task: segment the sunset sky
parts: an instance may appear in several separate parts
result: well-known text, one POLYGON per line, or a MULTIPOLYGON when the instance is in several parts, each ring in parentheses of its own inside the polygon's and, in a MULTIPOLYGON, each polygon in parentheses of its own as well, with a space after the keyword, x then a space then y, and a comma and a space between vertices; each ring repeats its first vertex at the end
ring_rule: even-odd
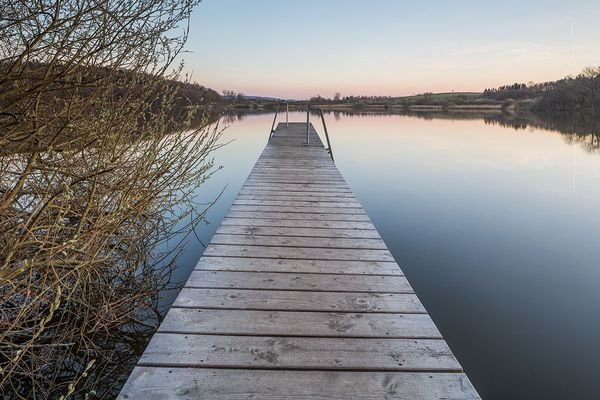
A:
POLYGON ((577 73, 586 65, 600 65, 600 7, 597 0, 543 1, 440 1, 418 2, 395 0, 204 0, 194 11, 185 60, 185 70, 192 73, 192 80, 221 92, 224 88, 247 94, 301 99, 319 94, 328 98, 338 91, 345 95, 409 95, 422 92, 477 91, 507 83, 552 80, 577 73))

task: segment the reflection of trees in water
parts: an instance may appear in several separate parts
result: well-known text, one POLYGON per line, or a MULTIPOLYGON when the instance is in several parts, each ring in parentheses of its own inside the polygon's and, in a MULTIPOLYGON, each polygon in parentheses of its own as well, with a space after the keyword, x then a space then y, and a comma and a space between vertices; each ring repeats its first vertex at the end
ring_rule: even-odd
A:
POLYGON ((474 120, 481 119, 488 115, 498 114, 498 111, 491 111, 487 112, 483 111, 454 111, 450 112, 444 111, 414 111, 392 110, 323 110, 326 115, 332 115, 337 120, 341 119, 341 117, 348 118, 364 118, 394 116, 394 115, 401 116, 413 117, 426 120, 440 119, 453 120, 463 120, 467 119, 474 120))
POLYGON ((258 113, 258 112, 251 113, 251 112, 238 111, 234 110, 229 110, 221 115, 221 122, 228 125, 245 120, 247 116, 252 115, 271 114, 271 111, 258 113))
POLYGON ((571 144, 578 144, 587 152, 600 152, 600 119, 598 115, 593 113, 557 113, 555 114, 529 114, 522 116, 508 116, 500 114, 484 118, 484 123, 492 125, 497 125, 518 130, 525 130, 535 128, 558 132, 563 136, 566 143, 571 144))
MULTIPOLYGON (((435 119, 450 120, 483 120, 486 124, 497 125, 518 130, 523 130, 535 128, 558 132, 563 135, 566 143, 571 144, 578 144, 587 151, 592 152, 600 151, 600 119, 597 114, 589 113, 528 114, 524 115, 505 114, 495 110, 485 111, 480 110, 458 111, 414 111, 392 110, 350 110, 323 110, 325 115, 332 116, 337 121, 342 119, 382 117, 394 115, 412 117, 430 121, 435 119)), ((273 114, 273 111, 228 112, 224 117, 225 123, 232 123, 243 120, 247 115, 254 115, 273 114)), ((318 116, 317 112, 311 113, 312 116, 318 116)))

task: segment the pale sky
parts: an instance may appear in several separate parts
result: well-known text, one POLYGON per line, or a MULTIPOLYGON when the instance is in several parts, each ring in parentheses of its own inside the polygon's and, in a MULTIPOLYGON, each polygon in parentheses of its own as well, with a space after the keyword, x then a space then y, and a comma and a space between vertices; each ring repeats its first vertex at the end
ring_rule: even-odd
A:
POLYGON ((205 0, 195 9, 191 22, 191 32, 184 56, 185 70, 192 73, 193 80, 220 92, 225 89, 247 94, 301 99, 319 94, 328 97, 339 91, 344 95, 408 95, 425 92, 478 91, 508 83, 552 80, 577 73, 587 65, 600 65, 600 0, 539 1, 535 0, 473 1, 329 0, 205 0))

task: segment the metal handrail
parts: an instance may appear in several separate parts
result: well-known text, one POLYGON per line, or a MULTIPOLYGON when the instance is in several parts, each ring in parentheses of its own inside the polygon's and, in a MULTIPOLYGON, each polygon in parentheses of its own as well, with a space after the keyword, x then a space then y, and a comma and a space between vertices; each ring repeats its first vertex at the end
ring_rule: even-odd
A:
POLYGON ((326 124, 323 111, 321 108, 317 108, 317 109, 320 113, 323 126, 327 143, 327 147, 326 151, 329 153, 332 160, 335 164, 335 162, 330 141, 326 124))
POLYGON ((306 134, 306 145, 309 146, 310 144, 310 134, 309 136, 310 130, 310 103, 307 103, 307 118, 306 127, 307 125, 306 134))
MULTIPOLYGON (((308 147, 310 144, 310 114, 311 110, 319 112, 324 130, 327 143, 327 147, 326 150, 329 154, 333 162, 335 162, 334 157, 332 152, 332 148, 328 133, 323 110, 317 107, 311 107, 309 102, 307 105, 307 118, 306 123, 307 127, 306 134, 306 141, 305 143, 308 147)), ((286 127, 290 126, 289 125, 289 105, 288 101, 283 103, 278 103, 278 105, 274 117, 271 129, 269 136, 269 140, 270 140, 275 130, 275 125, 280 108, 282 104, 286 104, 286 127)))
MULTIPOLYGON (((274 132, 275 124, 280 108, 282 103, 278 103, 278 105, 274 117, 271 129, 269 136, 269 140, 270 140, 274 132)), ((286 109, 286 127, 290 126, 289 125, 289 115, 288 117, 289 111, 289 103, 285 101, 286 109)))
POLYGON ((278 104, 274 117, 272 125, 269 136, 269 140, 270 140, 274 132, 274 130, 275 124, 280 107, 280 104, 278 104))

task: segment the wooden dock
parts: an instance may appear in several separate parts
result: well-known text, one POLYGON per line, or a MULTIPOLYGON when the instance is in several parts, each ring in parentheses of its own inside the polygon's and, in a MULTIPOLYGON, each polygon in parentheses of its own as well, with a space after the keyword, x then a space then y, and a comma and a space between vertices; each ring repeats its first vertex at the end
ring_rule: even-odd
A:
POLYGON ((330 158, 311 124, 310 146, 306 146, 306 123, 279 124, 229 211, 120 394, 121 399, 479 399, 478 395, 363 209, 330 158))

